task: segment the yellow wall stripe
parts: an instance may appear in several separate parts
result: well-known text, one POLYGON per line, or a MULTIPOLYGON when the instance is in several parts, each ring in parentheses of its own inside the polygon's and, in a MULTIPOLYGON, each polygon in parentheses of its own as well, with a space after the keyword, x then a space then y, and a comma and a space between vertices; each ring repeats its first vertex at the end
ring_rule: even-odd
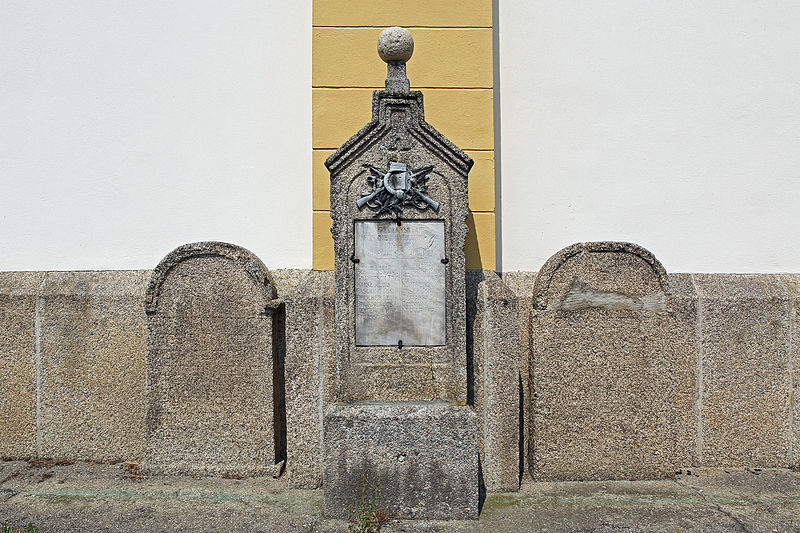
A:
POLYGON ((314 211, 312 219, 313 231, 313 247, 312 268, 315 270, 334 270, 334 242, 330 230, 332 223, 329 211, 314 211))
MULTIPOLYGON (((487 28, 417 29, 413 31, 415 50, 413 56, 407 65, 407 73, 413 87, 491 88, 493 83, 492 66, 492 30, 487 28)), ((378 56, 376 49, 378 36, 383 28, 313 28, 313 45, 312 86, 317 87, 350 87, 383 88, 386 72, 386 65, 378 56)))
POLYGON ((312 25, 317 26, 371 26, 382 27, 398 25, 408 27, 420 26, 439 27, 492 27, 492 7, 491 0, 460 0, 456 2, 452 0, 314 0, 313 17, 312 25))
POLYGON ((330 232, 329 175, 323 161, 371 119, 372 89, 382 89, 387 68, 377 55, 376 46, 378 34, 387 26, 399 25, 411 28, 416 50, 406 69, 413 89, 424 89, 425 115, 428 122, 472 157, 475 163, 469 177, 469 231, 466 243, 466 261, 468 269, 495 269, 495 206, 493 101, 492 0, 362 0, 314 0, 312 69, 313 269, 323 270, 334 269, 333 241, 330 232))
POLYGON ((325 159, 335 150, 312 150, 312 161, 313 183, 312 189, 313 199, 313 211, 330 210, 330 175, 324 164, 325 159))
POLYGON ((468 231, 465 245, 466 269, 486 269, 491 270, 495 269, 495 217, 494 213, 471 213, 467 221, 468 231))
MULTIPOLYGON (((489 150, 494 148, 493 125, 493 91, 489 89, 427 89, 424 94, 425 112, 426 120, 455 144, 465 150, 489 150)), ((312 92, 312 148, 335 149, 371 120, 371 109, 372 89, 343 89, 315 88, 312 92)))

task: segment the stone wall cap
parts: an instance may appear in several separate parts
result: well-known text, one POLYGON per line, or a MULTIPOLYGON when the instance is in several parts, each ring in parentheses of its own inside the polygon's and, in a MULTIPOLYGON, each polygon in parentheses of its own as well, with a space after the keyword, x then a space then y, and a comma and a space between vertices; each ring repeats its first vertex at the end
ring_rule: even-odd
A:
POLYGON ((355 157, 380 140, 392 130, 387 117, 381 113, 381 108, 387 105, 401 105, 413 110, 413 117, 407 125, 418 133, 427 149, 437 153, 465 178, 473 165, 473 160, 464 152, 431 125, 425 121, 422 92, 410 90, 410 83, 406 75, 406 61, 411 58, 414 48, 413 38, 409 31, 396 25, 383 30, 379 36, 377 46, 379 55, 387 64, 387 76, 384 90, 373 91, 372 120, 351 137, 325 160, 325 165, 332 176, 339 173, 355 157))

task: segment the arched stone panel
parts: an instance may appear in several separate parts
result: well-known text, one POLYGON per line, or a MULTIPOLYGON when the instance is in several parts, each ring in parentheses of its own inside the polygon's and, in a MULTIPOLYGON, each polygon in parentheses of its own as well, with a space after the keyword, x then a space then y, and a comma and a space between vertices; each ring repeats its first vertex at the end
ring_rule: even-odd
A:
POLYGON ((276 443, 280 442, 280 428, 276 428, 276 386, 282 382, 276 361, 273 314, 281 302, 275 299, 275 289, 269 273, 259 259, 246 249, 222 242, 201 242, 184 245, 171 252, 154 270, 145 300, 148 326, 146 447, 144 467, 146 471, 163 473, 257 475, 269 473, 276 460, 276 443))
POLYGON ((692 356, 693 330, 682 306, 671 297, 668 277, 661 263, 649 252, 636 244, 616 242, 596 242, 571 245, 554 255, 542 268, 535 281, 531 322, 531 378, 529 466, 535 480, 638 479, 670 477, 687 458, 687 428, 690 424, 694 389, 692 356))

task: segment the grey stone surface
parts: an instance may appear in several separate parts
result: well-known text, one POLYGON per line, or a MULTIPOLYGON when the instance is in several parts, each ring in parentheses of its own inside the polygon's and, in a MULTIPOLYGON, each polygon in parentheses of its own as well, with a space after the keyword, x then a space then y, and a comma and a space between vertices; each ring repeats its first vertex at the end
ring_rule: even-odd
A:
POLYGON ((247 250, 227 243, 203 242, 181 246, 166 256, 153 272, 145 303, 148 324, 146 452, 145 471, 166 473, 257 475, 269 473, 282 454, 281 415, 282 381, 273 326, 273 316, 280 307, 270 275, 263 263, 247 250))
POLYGON ((800 310, 800 275, 795 274, 781 276, 786 285, 790 304, 790 338, 791 342, 790 351, 790 401, 792 412, 790 443, 790 464, 792 468, 800 470, 800 321, 798 317, 800 310))
POLYGON ((414 42, 411 33, 407 30, 401 27, 394 26, 384 29, 379 35, 377 47, 379 55, 384 62, 395 61, 407 62, 411 57, 414 50, 414 42))
POLYGON ((788 466, 790 453, 790 320, 790 304, 785 284, 778 276, 755 275, 694 274, 693 279, 697 289, 701 316, 702 340, 701 350, 702 366, 702 445, 701 460, 703 465, 764 467, 773 466, 788 466))
POLYGON ((276 292, 278 298, 284 299, 297 290, 298 287, 302 285, 311 271, 307 269, 276 269, 269 272, 275 288, 276 292))
POLYGON ((534 288, 534 307, 531 320, 531 418, 529 460, 532 476, 538 480, 625 479, 661 478, 673 475, 684 458, 679 456, 682 437, 675 432, 680 424, 690 424, 691 418, 680 412, 694 392, 690 317, 685 319, 670 301, 668 280, 665 271, 651 253, 631 243, 599 242, 574 244, 553 256, 539 272, 534 288))
POLYGON ((515 294, 518 306, 519 367, 521 394, 520 416, 522 421, 520 425, 523 437, 522 466, 523 478, 530 477, 528 461, 529 453, 530 417, 528 413, 531 404, 530 385, 531 379, 529 366, 531 353, 530 338, 531 326, 532 294, 537 272, 522 271, 502 272, 502 278, 507 287, 515 294))
MULTIPOLYGON (((214 531, 239 532, 347 532, 351 524, 344 520, 322 518, 322 491, 288 489, 283 481, 269 478, 237 479, 135 476, 123 465, 86 464, 30 466, 26 463, 0 463, 0 519, 20 527, 32 522, 38 530, 64 533, 93 531, 136 532, 214 531)), ((785 470, 739 471, 728 472, 700 469, 678 476, 677 480, 525 483, 519 492, 488 494, 478 520, 445 521, 431 520, 392 520, 379 528, 383 532, 478 532, 485 533, 554 532, 669 532, 764 531, 795 532, 799 530, 797 517, 800 513, 800 473, 785 470)))
POLYGON ((679 384, 674 391, 674 401, 675 417, 672 423, 676 449, 675 454, 677 465, 681 467, 700 464, 699 454, 700 450, 700 419, 701 411, 697 402, 699 387, 697 378, 700 361, 698 355, 698 349, 700 336, 697 294, 694 284, 689 274, 668 274, 669 283, 668 306, 673 321, 667 342, 673 342, 671 354, 675 357, 674 375, 675 383, 679 384))
POLYGON ((422 94, 417 91, 398 90, 373 92, 372 120, 327 159, 326 164, 331 176, 331 211, 335 258, 336 287, 337 391, 341 401, 367 400, 373 401, 444 400, 466 402, 466 356, 465 273, 464 250, 468 215, 467 176, 473 160, 425 121, 422 94), (359 347, 354 343, 354 264, 350 261, 354 254, 354 220, 393 220, 397 218, 408 220, 443 220, 445 225, 446 275, 446 345, 429 347, 359 347), (375 174, 386 173, 393 163, 404 164, 411 173, 421 173, 417 188, 438 204, 438 209, 425 205, 423 210, 409 204, 411 197, 385 195, 386 209, 376 211, 369 204, 359 207, 357 203, 370 189, 378 186, 375 174))
POLYGON ((399 225, 392 221, 355 221, 355 256, 360 260, 354 265, 355 285, 355 344, 361 346, 381 345, 388 346, 433 346, 446 344, 445 297, 445 283, 446 265, 441 262, 445 258, 444 239, 444 225, 442 221, 409 221, 399 225))
POLYGON ((800 530, 800 473, 779 469, 728 469, 724 470, 703 469, 692 471, 691 476, 684 473, 678 477, 678 482, 694 491, 702 496, 703 503, 716 506, 719 511, 734 521, 739 531, 792 533, 800 530))
POLYGON ((36 371, 35 362, 37 353, 36 332, 36 296, 45 274, 41 272, 0 272, 0 435, 0 457, 11 458, 21 458, 35 455, 37 439, 36 414, 36 371))
POLYGON ((563 249, 549 259, 538 273, 534 287, 533 304, 536 310, 554 310, 563 309, 568 311, 596 307, 642 311, 662 311, 664 299, 668 284, 667 275, 663 267, 650 252, 634 243, 599 241, 574 244, 563 249), (619 292, 620 285, 624 285, 626 292, 619 292), (623 280, 618 277, 620 273, 624 273, 623 280))
POLYGON ((148 271, 73 271, 69 272, 48 272, 41 289, 39 306, 40 386, 40 445, 39 456, 103 461, 136 460, 142 457, 144 444, 146 324, 141 304, 147 285, 148 271))
POLYGON ((330 271, 312 271, 295 291, 286 297, 286 359, 285 364, 287 443, 287 460, 286 475, 289 488, 318 488, 322 482, 322 424, 323 408, 335 400, 335 355, 334 274, 330 271))
POLYGON ((443 404, 395 404, 337 405, 327 409, 324 421, 325 444, 324 467, 325 491, 325 516, 345 519, 360 499, 377 497, 380 507, 390 515, 404 518, 459 519, 478 518, 478 467, 476 414, 468 407, 443 404))
POLYGON ((75 532, 176 532, 223 531, 262 532, 322 532, 347 531, 347 526, 342 522, 327 523, 321 516, 322 494, 316 491, 286 490, 285 482, 267 477, 244 479, 228 479, 209 477, 144 476, 137 472, 135 464, 107 464, 76 463, 67 465, 25 465, 24 470, 8 480, 0 479, 0 520, 23 528, 30 521, 39 531, 56 533, 75 532))
MULTIPOLYGON (((475 405, 479 427, 479 444, 483 479, 487 492, 517 491, 520 481, 520 410, 518 314, 517 297, 494 272, 484 270, 481 282, 477 285, 474 323, 472 329, 473 337, 475 405)), ((468 280, 468 295, 471 284, 468 280)))

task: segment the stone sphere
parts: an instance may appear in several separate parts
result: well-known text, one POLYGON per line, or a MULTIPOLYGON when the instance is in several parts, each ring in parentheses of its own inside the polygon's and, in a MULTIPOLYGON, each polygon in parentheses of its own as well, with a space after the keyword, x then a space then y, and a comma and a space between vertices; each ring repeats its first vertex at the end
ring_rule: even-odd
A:
POLYGON ((403 28, 395 26, 384 29, 381 33, 378 39, 377 49, 379 55, 384 62, 397 61, 407 61, 411 58, 414 48, 414 41, 409 31, 403 28))

